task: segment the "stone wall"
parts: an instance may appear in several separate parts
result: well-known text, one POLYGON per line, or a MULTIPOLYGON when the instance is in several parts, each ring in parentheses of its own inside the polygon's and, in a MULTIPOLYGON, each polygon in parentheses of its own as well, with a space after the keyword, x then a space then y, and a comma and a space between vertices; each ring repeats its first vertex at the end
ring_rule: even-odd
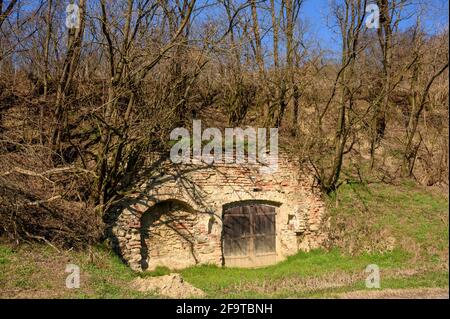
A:
POLYGON ((222 214, 225 206, 253 203, 269 204, 276 207, 276 262, 280 261, 300 250, 307 250, 320 247, 326 237, 322 225, 324 206, 320 194, 312 188, 312 175, 291 164, 285 157, 280 157, 278 171, 271 174, 261 174, 257 165, 219 164, 210 165, 200 164, 192 166, 174 165, 164 160, 154 172, 162 172, 149 177, 148 181, 142 185, 140 192, 128 197, 117 206, 110 223, 109 232, 114 248, 127 263, 135 270, 153 269, 157 266, 166 266, 172 269, 207 263, 219 265, 226 265, 222 252, 222 214))

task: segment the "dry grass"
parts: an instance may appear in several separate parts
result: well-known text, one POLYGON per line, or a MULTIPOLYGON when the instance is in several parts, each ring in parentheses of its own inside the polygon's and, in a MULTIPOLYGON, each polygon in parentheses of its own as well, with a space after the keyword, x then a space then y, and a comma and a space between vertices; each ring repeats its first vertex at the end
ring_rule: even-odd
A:
POLYGON ((355 291, 341 294, 337 297, 344 299, 449 299, 449 288, 421 288, 419 289, 389 289, 378 291, 355 291))

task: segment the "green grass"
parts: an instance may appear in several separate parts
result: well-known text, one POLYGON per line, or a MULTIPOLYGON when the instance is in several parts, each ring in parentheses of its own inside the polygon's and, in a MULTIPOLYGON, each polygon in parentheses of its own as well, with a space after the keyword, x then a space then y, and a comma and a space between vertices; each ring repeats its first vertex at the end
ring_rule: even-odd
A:
POLYGON ((114 254, 105 247, 99 246, 94 249, 95 258, 93 262, 86 260, 79 252, 77 260, 79 262, 80 266, 89 276, 89 285, 94 292, 91 294, 84 295, 83 298, 99 298, 106 299, 129 298, 155 298, 152 294, 141 293, 135 290, 130 287, 130 282, 136 278, 138 275, 122 262, 118 256, 114 254))
MULTIPOLYGON (((342 253, 336 249, 331 251, 315 250, 307 253, 302 252, 276 265, 257 269, 225 268, 208 265, 187 268, 181 271, 183 278, 188 282, 205 291, 208 298, 253 298, 324 297, 337 293, 364 289, 364 280, 360 278, 354 282, 345 283, 338 287, 327 287, 328 282, 345 279, 347 275, 356 274, 363 275, 365 267, 370 264, 377 264, 382 272, 382 288, 443 287, 448 286, 448 271, 424 272, 404 277, 395 275, 395 271, 408 266, 409 254, 399 249, 385 254, 364 254, 354 257, 342 253), (314 282, 303 290, 301 284, 293 287, 288 284, 294 282, 302 283, 302 280, 314 282), (265 284, 269 286, 268 290, 261 289, 265 284), (384 277, 383 272, 393 270, 384 277), (317 286, 313 283, 318 280, 317 286)), ((48 263, 53 263, 54 271, 59 275, 45 279, 47 267, 37 267, 34 257, 26 256, 32 252, 33 256, 41 255, 40 250, 48 251, 46 247, 35 245, 34 246, 7 253, 12 262, 0 266, 0 273, 15 279, 3 284, 11 288, 27 291, 35 289, 49 292, 51 297, 62 298, 153 298, 158 296, 138 292, 130 288, 131 281, 140 276, 156 276, 171 273, 168 268, 160 268, 155 271, 142 274, 135 273, 115 256, 109 253, 105 248, 99 247, 94 249, 94 262, 91 262, 84 252, 72 252, 69 259, 58 260, 56 252, 50 253, 48 263), (80 266, 82 277, 80 289, 70 290, 64 287, 64 263, 61 261, 74 263, 80 266), (14 266, 16 260, 26 260, 30 258, 18 267, 14 266)))
POLYGON ((142 278, 149 277, 154 277, 166 275, 170 274, 172 271, 167 267, 161 266, 157 266, 155 270, 151 271, 143 272, 138 275, 142 278))
POLYGON ((93 258, 89 258, 89 253, 84 251, 78 252, 58 252, 50 247, 37 244, 21 246, 13 250, 6 246, 0 244, 0 259, 7 261, 0 264, 0 297, 18 297, 33 298, 41 296, 47 298, 152 298, 156 297, 149 293, 141 293, 131 288, 130 283, 138 275, 127 266, 114 254, 104 247, 100 246, 92 248, 93 258), (68 289, 65 285, 65 280, 68 274, 64 272, 68 263, 79 265, 81 277, 79 289, 68 289), (34 293, 36 289, 40 294, 34 293))
MULTIPOLYGON (((365 268, 370 264, 379 265, 381 272, 381 289, 403 289, 407 288, 448 287, 449 276, 448 271, 448 200, 445 195, 410 182, 405 182, 397 185, 372 184, 368 186, 353 184, 342 185, 336 196, 326 199, 327 209, 331 217, 331 231, 338 235, 331 250, 315 250, 308 252, 301 252, 276 265, 257 269, 223 268, 211 265, 196 266, 179 271, 186 281, 203 290, 209 298, 298 298, 335 297, 342 293, 365 289, 365 268), (385 245, 386 238, 395 238, 392 245, 385 245)), ((172 272, 167 267, 159 267, 152 272, 135 273, 107 248, 101 246, 93 247, 91 253, 70 251, 57 252, 50 247, 36 244, 13 248, 0 243, 0 297, 21 297, 30 298, 39 297, 62 298, 154 298, 159 296, 137 292, 129 285, 135 278, 166 275, 172 272), (65 288, 65 266, 70 262, 81 267, 81 288, 72 290, 65 288)))
POLYGON ((395 238, 395 246, 413 254, 422 262, 441 262, 448 259, 448 242, 449 238, 448 219, 448 199, 444 194, 432 189, 416 185, 409 180, 398 185, 373 184, 368 187, 363 185, 354 184, 341 186, 336 196, 338 204, 336 208, 336 197, 327 199, 328 209, 335 223, 340 223, 348 226, 342 237, 343 245, 336 244, 344 249, 352 239, 359 241, 354 245, 357 252, 373 249, 379 252, 383 242, 389 237, 395 238), (368 233, 363 236, 359 236, 361 232, 368 233))
MULTIPOLYGON (((384 254, 365 254, 355 257, 343 254, 336 249, 328 252, 323 250, 315 250, 307 253, 301 252, 276 265, 262 268, 251 269, 235 268, 220 268, 216 266, 203 266, 191 267, 180 271, 185 279, 214 297, 220 297, 233 288, 240 287, 250 287, 250 290, 243 289, 236 295, 232 294, 231 297, 240 297, 253 294, 251 287, 257 286, 269 282, 280 281, 280 282, 298 279, 326 277, 330 273, 336 274, 338 278, 340 274, 353 273, 363 273, 368 264, 376 264, 382 269, 391 269, 403 267, 409 258, 409 255, 403 251, 397 250, 384 254)), ((267 297, 267 295, 263 295, 260 297, 267 297)), ((274 295, 280 294, 277 291, 274 295)), ((291 292, 287 291, 285 293, 289 294, 291 292)))
POLYGON ((9 263, 12 255, 12 250, 8 247, 0 246, 0 265, 5 265, 9 263))

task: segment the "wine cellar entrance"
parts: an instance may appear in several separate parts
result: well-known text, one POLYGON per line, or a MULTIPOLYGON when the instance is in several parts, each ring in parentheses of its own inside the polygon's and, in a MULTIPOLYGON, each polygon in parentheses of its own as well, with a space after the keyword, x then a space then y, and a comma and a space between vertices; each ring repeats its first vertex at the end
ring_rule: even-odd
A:
POLYGON ((185 166, 172 163, 170 160, 156 157, 148 162, 154 164, 154 171, 140 190, 121 199, 114 207, 107 221, 107 231, 113 248, 118 254, 134 271, 153 271, 159 266, 180 269, 197 265, 212 265, 230 267, 257 267, 275 264, 300 251, 306 251, 322 247, 327 238, 326 228, 322 227, 325 205, 322 199, 322 194, 318 188, 313 188, 314 178, 307 170, 302 170, 283 155, 279 159, 279 169, 271 174, 259 172, 260 165, 247 165, 232 163, 194 164, 185 166))
POLYGON ((272 264, 276 261, 276 207, 264 204, 251 204, 249 205, 241 205, 224 209, 223 222, 223 245, 224 261, 226 266, 230 267, 262 266, 272 264))

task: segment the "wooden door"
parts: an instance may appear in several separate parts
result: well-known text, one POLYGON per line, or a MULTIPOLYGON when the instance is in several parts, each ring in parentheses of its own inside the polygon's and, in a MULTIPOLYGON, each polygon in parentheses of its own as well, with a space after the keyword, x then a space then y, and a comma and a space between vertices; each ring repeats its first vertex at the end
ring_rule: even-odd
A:
POLYGON ((276 233, 275 220, 276 214, 275 207, 269 205, 257 204, 252 205, 246 205, 229 208, 224 211, 223 222, 223 240, 225 263, 226 266, 258 266, 267 265, 276 262, 276 233))

